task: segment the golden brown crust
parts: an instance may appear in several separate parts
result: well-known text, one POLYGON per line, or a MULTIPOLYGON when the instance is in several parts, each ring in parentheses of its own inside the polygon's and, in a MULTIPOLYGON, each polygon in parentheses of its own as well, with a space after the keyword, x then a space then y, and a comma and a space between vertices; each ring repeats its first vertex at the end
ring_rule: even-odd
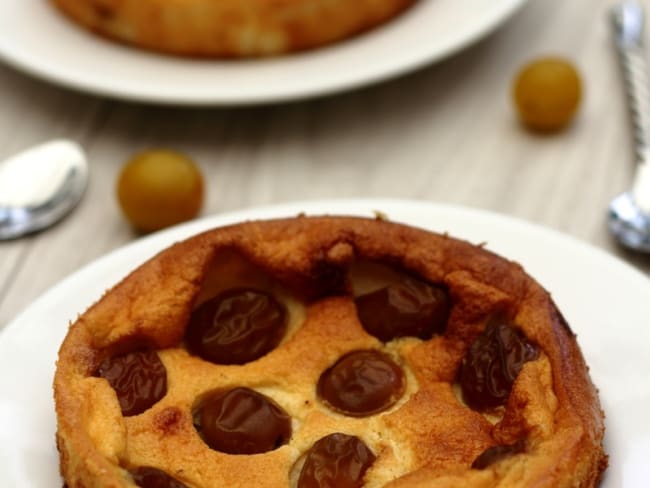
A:
POLYGON ((378 456, 366 475, 366 486, 414 487, 489 486, 595 487, 608 461, 602 447, 604 424, 598 397, 575 338, 548 294, 516 264, 469 243, 386 221, 344 217, 302 218, 252 222, 213 230, 172 246, 134 271, 73 323, 60 350, 54 384, 62 473, 69 486, 100 487, 133 487, 126 469, 141 465, 161 468, 191 487, 226 486, 287 486, 294 465, 317 439, 336 430, 359 436, 378 456), (272 287, 289 298, 295 323, 280 346, 262 358, 242 366, 216 366, 189 354, 181 343, 191 309, 220 287, 228 286, 230 279, 272 287), (454 302, 445 333, 428 340, 402 339, 383 344, 360 327, 348 282, 355 263, 371 261, 387 264, 433 283, 444 284, 454 302), (211 390, 233 386, 251 386, 277 401, 295 420, 291 442, 273 451, 253 456, 234 456, 208 449, 193 427, 191 410, 198 397, 211 390), (524 365, 497 423, 460 402, 454 384, 460 362, 472 342, 494 315, 511 319, 541 351, 540 358, 524 365), (314 387, 321 372, 347 351, 382 347, 407 370, 407 392, 399 403, 387 412, 361 419, 334 414, 319 406, 314 387), (105 380, 92 376, 101 360, 138 342, 155 346, 168 372, 168 394, 143 414, 122 418, 114 392, 105 380), (489 446, 510 443, 521 437, 527 438, 527 450, 483 470, 470 469, 471 462, 489 446), (257 270, 251 279, 247 265, 257 270))
POLYGON ((275 55, 318 47, 350 37, 387 21, 411 5, 415 0, 162 0, 51 0, 64 12, 76 22, 95 32, 125 43, 152 50, 181 55, 215 57, 239 57, 275 55))

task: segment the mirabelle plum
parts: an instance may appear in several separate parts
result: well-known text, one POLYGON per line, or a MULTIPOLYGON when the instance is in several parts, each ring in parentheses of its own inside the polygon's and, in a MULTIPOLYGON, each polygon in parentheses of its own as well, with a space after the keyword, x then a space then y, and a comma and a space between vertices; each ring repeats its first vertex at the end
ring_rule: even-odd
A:
POLYGON ((203 178, 196 164, 186 156, 171 150, 158 149, 146 151, 136 155, 125 163, 117 182, 117 195, 120 207, 128 220, 137 229, 144 232, 154 231, 197 217, 202 205, 204 190, 203 178))
POLYGON ((520 119, 524 125, 533 130, 543 132, 550 132, 564 128, 573 118, 581 100, 582 88, 580 77, 574 65, 565 59, 548 57, 535 60, 526 65, 516 76, 513 87, 513 98, 520 119))

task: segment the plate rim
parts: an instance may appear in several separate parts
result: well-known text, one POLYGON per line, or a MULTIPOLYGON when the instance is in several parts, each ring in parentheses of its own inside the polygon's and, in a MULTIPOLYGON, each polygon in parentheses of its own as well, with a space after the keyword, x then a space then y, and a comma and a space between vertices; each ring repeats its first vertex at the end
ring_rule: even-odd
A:
MULTIPOLYGON (((498 0, 497 8, 492 15, 478 22, 466 32, 460 30, 451 41, 441 47, 422 48, 413 52, 408 56, 396 58, 391 64, 380 64, 378 68, 354 76, 341 73, 336 77, 324 77, 327 81, 321 84, 303 85, 299 89, 251 92, 236 95, 215 93, 207 94, 195 94, 170 91, 147 90, 146 80, 135 80, 141 85, 135 88, 118 80, 99 82, 90 78, 79 77, 74 70, 54 70, 46 64, 38 64, 41 60, 25 55, 25 49, 14 47, 9 42, 0 40, 0 60, 15 69, 36 78, 59 86, 93 95, 134 102, 178 106, 244 106, 297 101, 341 93, 396 78, 452 56, 490 34, 507 21, 529 0, 498 0)), ((100 41, 108 43, 109 49, 124 50, 126 59, 137 56, 147 55, 147 52, 106 41, 100 41)), ((326 50, 331 47, 344 52, 355 49, 354 44, 343 41, 321 49, 326 50)), ((148 53, 155 59, 167 60, 180 66, 189 60, 148 53)), ((0 15, 7 4, 16 0, 0 0, 0 15)), ((274 60, 263 59, 243 62, 248 63, 268 63, 274 60)), ((367 34, 381 35, 381 25, 367 34)), ((70 29, 81 29, 67 19, 63 20, 70 24, 70 29)), ((283 59, 291 60, 293 55, 277 58, 281 63, 283 59)), ((455 1, 439 0, 455 6, 455 1)), ((306 53, 298 53, 294 56, 304 56, 306 53)), ((435 0, 418 0, 423 3, 435 0)), ((94 34, 83 33, 95 38, 94 34)), ((38 0, 20 0, 33 2, 38 0)))

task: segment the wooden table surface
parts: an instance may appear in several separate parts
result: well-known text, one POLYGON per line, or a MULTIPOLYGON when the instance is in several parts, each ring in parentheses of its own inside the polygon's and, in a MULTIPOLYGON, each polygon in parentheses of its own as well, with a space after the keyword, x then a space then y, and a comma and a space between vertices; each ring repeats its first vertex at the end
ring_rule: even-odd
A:
POLYGON ((406 76, 351 92, 300 102, 241 108, 203 108, 161 107, 104 99, 59 88, 0 65, 0 159, 50 138, 65 137, 81 142, 90 160, 90 186, 79 208, 58 225, 43 233, 0 244, 0 328, 40 295, 70 273, 102 255, 137 238, 119 212, 115 197, 115 181, 123 161, 139 150, 163 146, 182 151, 198 161, 206 179, 207 195, 202 215, 216 214, 263 204, 301 200, 360 197, 392 197, 458 204, 513 216, 553 228, 613 254, 650 274, 650 256, 636 255, 619 248, 608 235, 604 218, 609 199, 630 185, 633 169, 628 119, 606 17, 611 0, 531 0, 497 31, 455 56, 406 76), (583 75, 585 94, 577 119, 569 129, 546 137, 529 133, 516 122, 510 99, 510 84, 516 70, 529 59, 550 53, 572 59, 583 75))

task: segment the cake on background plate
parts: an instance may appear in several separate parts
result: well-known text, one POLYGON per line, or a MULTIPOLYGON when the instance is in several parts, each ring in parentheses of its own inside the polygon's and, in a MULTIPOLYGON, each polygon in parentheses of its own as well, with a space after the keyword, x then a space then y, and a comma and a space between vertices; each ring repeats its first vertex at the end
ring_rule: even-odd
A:
POLYGON ((413 4, 415 0, 162 0, 50 0, 63 12, 75 22, 96 33, 133 46, 175 55, 223 58, 257 57, 289 53, 324 46, 353 36, 389 21, 413 4))

